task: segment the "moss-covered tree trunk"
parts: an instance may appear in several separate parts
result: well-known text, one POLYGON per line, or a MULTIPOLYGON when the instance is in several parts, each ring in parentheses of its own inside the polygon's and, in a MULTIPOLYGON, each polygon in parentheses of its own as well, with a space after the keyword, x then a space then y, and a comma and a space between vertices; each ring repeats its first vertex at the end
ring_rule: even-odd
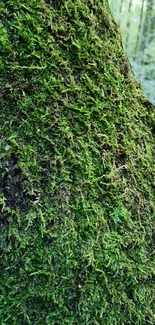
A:
POLYGON ((155 262, 153 253, 155 249, 154 218, 154 128, 153 123, 154 109, 145 97, 131 70, 122 48, 121 39, 116 25, 110 13, 107 1, 101 0, 68 0, 64 1, 24 0, 5 0, 0 3, 1 29, 1 103, 0 112, 1 134, 0 196, 1 276, 0 322, 4 325, 39 325, 132 325, 153 324, 154 316, 154 291, 155 262))

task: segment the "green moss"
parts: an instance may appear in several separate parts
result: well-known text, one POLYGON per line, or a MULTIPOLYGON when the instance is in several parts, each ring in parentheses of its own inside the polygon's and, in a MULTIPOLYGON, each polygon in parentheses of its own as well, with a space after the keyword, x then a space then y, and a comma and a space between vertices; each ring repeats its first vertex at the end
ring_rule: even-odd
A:
POLYGON ((155 263, 153 255, 155 242, 154 235, 154 123, 154 109, 146 99, 132 72, 122 49, 121 40, 117 27, 110 14, 107 2, 102 0, 31 1, 8 0, 0 3, 1 15, 1 97, 0 119, 1 127, 0 149, 1 157, 0 177, 1 185, 0 203, 1 207, 0 217, 1 255, 1 293, 0 310, 1 324, 96 325, 128 325, 153 324, 155 263))

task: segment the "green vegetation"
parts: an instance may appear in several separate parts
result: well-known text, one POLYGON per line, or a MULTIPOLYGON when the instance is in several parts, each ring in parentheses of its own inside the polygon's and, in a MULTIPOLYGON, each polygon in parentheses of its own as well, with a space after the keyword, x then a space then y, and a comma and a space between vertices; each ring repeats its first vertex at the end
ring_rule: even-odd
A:
POLYGON ((155 1, 153 0, 109 0, 109 2, 112 12, 117 23, 119 24, 123 40, 124 47, 127 54, 129 58, 137 78, 140 82, 148 98, 153 104, 155 106, 155 45, 155 1))
POLYGON ((0 147, 1 158, 0 173, 0 192, 1 280, 0 318, 3 325, 44 325, 135 325, 154 324, 154 292, 155 262, 153 254, 155 247, 154 220, 154 175, 155 170, 154 159, 154 109, 146 99, 130 68, 128 61, 122 49, 121 40, 117 27, 111 16, 107 2, 103 0, 69 0, 63 1, 23 0, 8 0, 0 3, 1 21, 1 96, 0 119, 1 128, 0 147))

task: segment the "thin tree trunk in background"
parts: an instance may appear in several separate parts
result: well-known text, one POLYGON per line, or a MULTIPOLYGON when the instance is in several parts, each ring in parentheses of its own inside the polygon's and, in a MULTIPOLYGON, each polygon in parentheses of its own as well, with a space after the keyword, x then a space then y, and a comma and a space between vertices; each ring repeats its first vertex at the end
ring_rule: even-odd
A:
POLYGON ((144 6, 145 0, 142 0, 141 11, 140 15, 140 19, 138 29, 136 44, 135 51, 135 55, 134 59, 136 58, 138 49, 139 47, 140 38, 142 26, 142 23, 144 11, 144 6))
POLYGON ((131 19, 130 20, 131 16, 130 18, 132 8, 133 0, 131 0, 129 1, 128 14, 127 29, 126 42, 125 47, 127 51, 129 40, 129 36, 130 32, 128 31, 130 31, 131 19))
POLYGON ((149 36, 149 43, 153 41, 151 40, 153 40, 155 36, 154 37, 155 29, 155 3, 154 5, 153 1, 151 1, 150 6, 150 17, 149 30, 149 34, 148 32, 149 36))
POLYGON ((121 24, 121 16, 123 5, 124 0, 121 0, 120 3, 119 9, 120 17, 118 23, 119 27, 121 24))
POLYGON ((111 9, 113 12, 116 8, 116 2, 112 1, 114 0, 110 0, 108 1, 111 9))
POLYGON ((122 9, 124 0, 121 0, 119 10, 119 12, 122 12, 122 9))
POLYGON ((143 63, 144 53, 146 47, 148 42, 148 33, 150 20, 150 16, 152 12, 153 6, 153 0, 147 0, 146 6, 145 17, 143 26, 142 37, 140 48, 141 58, 141 63, 143 63))

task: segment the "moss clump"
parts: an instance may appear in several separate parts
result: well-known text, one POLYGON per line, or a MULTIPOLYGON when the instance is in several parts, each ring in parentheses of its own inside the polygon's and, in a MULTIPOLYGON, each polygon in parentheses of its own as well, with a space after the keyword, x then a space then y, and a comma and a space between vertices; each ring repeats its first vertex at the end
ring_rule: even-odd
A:
POLYGON ((153 255, 155 242, 154 230, 154 127, 153 123, 154 109, 146 99, 130 68, 122 48, 120 35, 109 11, 107 1, 99 0, 68 0, 64 1, 22 0, 7 0, 0 3, 1 21, 1 104, 0 113, 1 133, 0 144, 1 162, 0 169, 1 191, 0 197, 1 274, 1 293, 0 310, 1 324, 94 325, 153 324, 155 263, 153 255))

